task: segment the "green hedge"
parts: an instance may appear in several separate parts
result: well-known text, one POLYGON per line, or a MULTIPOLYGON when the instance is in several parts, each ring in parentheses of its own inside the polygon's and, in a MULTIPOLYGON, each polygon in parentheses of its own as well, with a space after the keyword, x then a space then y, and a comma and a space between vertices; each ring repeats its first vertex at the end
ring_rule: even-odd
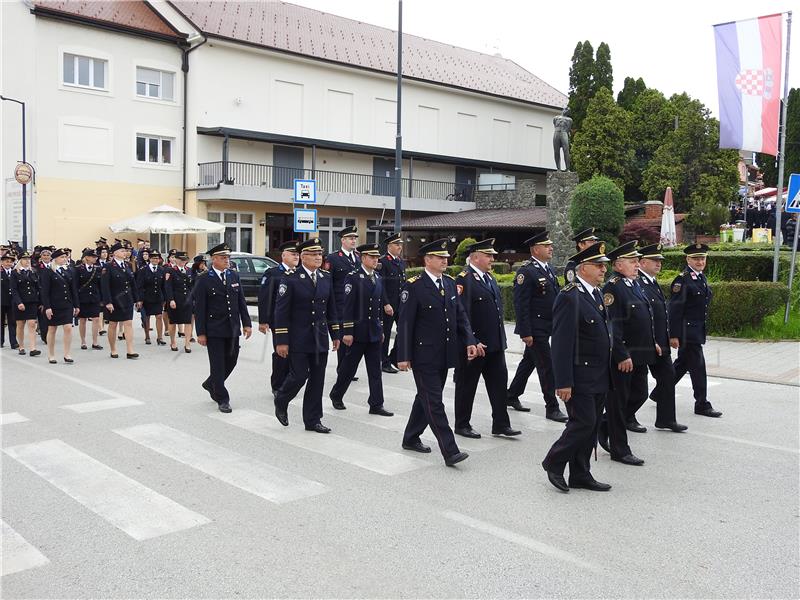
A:
MULTIPOLYGON (((773 253, 764 251, 751 251, 747 252, 735 251, 727 251, 717 252, 713 251, 709 254, 706 271, 710 280, 731 281, 771 281, 773 270, 773 253)), ((664 251, 663 270, 673 270, 682 271, 686 266, 686 258, 684 252, 664 251)), ((779 272, 781 279, 787 281, 790 261, 790 253, 784 252, 780 255, 779 272)))
MULTIPOLYGON (((708 329, 711 335, 733 336, 747 326, 756 327, 760 325, 763 319, 785 305, 788 293, 786 286, 780 283, 749 281, 722 281, 709 283, 714 294, 710 308, 708 329)), ((501 283, 500 287, 503 294, 505 320, 515 321, 513 301, 513 283, 501 283)), ((670 296, 669 283, 661 281, 660 284, 666 295, 670 296)))

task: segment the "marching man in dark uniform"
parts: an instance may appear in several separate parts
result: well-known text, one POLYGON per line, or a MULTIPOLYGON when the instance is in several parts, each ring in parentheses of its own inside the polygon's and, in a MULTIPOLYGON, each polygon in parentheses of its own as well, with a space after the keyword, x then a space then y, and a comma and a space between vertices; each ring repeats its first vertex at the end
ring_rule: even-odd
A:
POLYGON ((100 315, 102 308, 102 298, 100 282, 100 269, 96 266, 97 254, 92 248, 85 248, 82 253, 82 263, 75 268, 75 272, 80 311, 79 316, 79 332, 81 340, 81 349, 87 349, 86 336, 87 322, 91 321, 92 350, 103 350, 103 346, 99 345, 100 315))
MULTIPOLYGON (((661 354, 657 356, 655 362, 649 365, 650 372, 656 381, 656 386, 650 395, 657 403, 655 427, 659 429, 669 429, 675 432, 685 431, 688 427, 676 422, 675 393, 675 374, 670 354, 668 313, 666 299, 657 281, 657 275, 661 270, 663 257, 661 243, 642 247, 639 251, 642 255, 639 261, 639 280, 640 287, 652 308, 655 339, 661 350, 661 354)), ((633 402, 640 405, 646 400, 633 398, 633 402)))
POLYGON ((56 364, 55 351, 55 340, 58 327, 63 327, 63 354, 64 362, 70 364, 74 362, 71 356, 71 347, 73 320, 79 313, 79 303, 76 283, 74 274, 69 266, 66 252, 62 249, 57 249, 52 254, 52 261, 51 268, 40 273, 41 296, 42 308, 48 322, 47 343, 49 364, 56 364))
POLYGON ((172 351, 178 351, 177 342, 177 335, 178 325, 189 326, 184 337, 184 353, 191 353, 191 332, 189 328, 192 322, 193 302, 191 295, 192 289, 192 277, 187 265, 189 258, 185 251, 179 251, 174 255, 175 266, 165 270, 164 292, 169 318, 168 328, 170 340, 170 347, 172 351))
POLYGON ((605 397, 611 385, 612 335, 599 287, 603 282, 608 260, 604 253, 605 244, 600 241, 570 258, 575 263, 574 280, 566 285, 557 297, 553 309, 553 325, 552 342, 554 374, 557 396, 565 402, 569 418, 560 437, 553 445, 542 463, 550 481, 559 491, 568 492, 570 487, 602 491, 610 490, 610 485, 596 481, 590 473, 590 457, 597 438, 597 428, 605 397), (570 469, 569 486, 562 475, 567 463, 570 469))
POLYGON ((402 258, 403 243, 400 232, 389 235, 384 241, 386 248, 386 255, 380 259, 379 271, 384 283, 387 301, 389 306, 384 306, 383 319, 383 326, 384 340, 382 346, 382 367, 384 373, 398 373, 396 355, 397 349, 396 338, 391 350, 389 350, 392 326, 398 324, 399 314, 400 294, 406 280, 405 271, 405 262, 402 258))
MULTIPOLYGON (((600 239, 595 235, 595 228, 593 227, 581 231, 573 236, 572 240, 576 243, 576 251, 580 252, 595 244, 600 239)), ((573 259, 569 259, 565 267, 564 276, 566 282, 568 283, 572 281, 574 277, 574 273, 575 265, 573 259), (572 272, 572 277, 570 274, 572 272)))
POLYGON ((506 402, 506 391, 508 372, 505 358, 506 340, 502 297, 499 287, 490 273, 494 255, 498 253, 493 249, 494 237, 469 245, 466 250, 469 257, 468 266, 456 279, 456 286, 461 304, 483 355, 468 361, 465 354, 460 354, 455 383, 455 412, 454 433, 469 438, 480 438, 481 434, 473 430, 470 422, 474 400, 479 380, 482 374, 492 408, 492 434, 496 436, 516 436, 522 432, 511 428, 506 402))
POLYGON ((277 354, 290 360, 290 370, 274 399, 276 417, 282 425, 288 426, 288 404, 305 384, 303 403, 303 419, 306 430, 324 434, 331 430, 320 422, 323 414, 322 398, 330 335, 334 352, 339 348, 340 325, 334 298, 331 273, 321 269, 322 261, 322 247, 319 238, 311 238, 297 245, 300 256, 301 264, 294 273, 285 275, 278 285, 273 328, 277 354))
POLYGON ((121 322, 127 347, 127 358, 132 359, 138 358, 138 354, 134 352, 132 319, 134 306, 138 303, 138 295, 133 272, 127 260, 127 251, 120 242, 116 242, 110 249, 112 258, 101 271, 101 283, 102 301, 105 308, 105 318, 109 321, 108 337, 111 358, 118 358, 116 347, 118 326, 121 322))
POLYGON ((224 243, 211 248, 207 253, 211 256, 212 267, 204 274, 198 277, 193 290, 195 319, 198 343, 207 347, 210 371, 209 376, 201 385, 218 404, 219 410, 224 413, 231 413, 229 393, 225 386, 225 382, 237 364, 239 352, 239 338, 243 329, 246 340, 252 335, 251 322, 244 294, 237 274, 229 268, 230 256, 230 247, 224 243))
POLYGON ((523 393, 528 380, 534 369, 536 369, 545 402, 546 418, 558 422, 565 422, 568 418, 560 409, 555 395, 550 338, 552 330, 552 307, 560 288, 555 272, 549 264, 553 254, 553 244, 546 231, 533 236, 525 242, 530 248, 531 258, 523 264, 515 276, 513 289, 516 320, 515 333, 519 335, 526 347, 513 379, 507 393, 507 404, 518 410, 529 411, 530 409, 521 405, 519 398, 523 393))
POLYGON ((647 398, 648 380, 648 365, 653 364, 662 350, 656 342, 652 309, 649 302, 640 288, 637 279, 640 254, 636 239, 619 246, 606 255, 612 262, 614 273, 603 288, 603 300, 613 331, 612 372, 613 389, 607 394, 605 416, 599 425, 598 438, 601 446, 609 452, 612 460, 637 467, 645 462, 633 454, 628 443, 627 430, 642 433, 647 429, 636 421, 635 414, 647 398))
POLYGON ((670 345, 678 350, 678 356, 674 364, 676 384, 688 371, 691 378, 695 401, 694 414, 710 417, 720 417, 722 413, 714 409, 707 398, 707 379, 705 361, 702 347, 706 340, 706 324, 712 292, 703 271, 707 265, 708 245, 698 243, 687 246, 684 250, 688 266, 672 283, 670 300, 668 306, 670 334, 670 345))
POLYGON ((16 258, 14 254, 9 251, 2 256, 0 274, 0 293, 2 300, 0 307, 0 347, 4 346, 5 342, 5 332, 7 327, 9 340, 12 349, 17 349, 19 346, 17 341, 16 328, 16 322, 14 318, 10 280, 16 258))
POLYGON ((343 399, 363 356, 367 371, 369 386, 369 413, 389 417, 394 415, 384 408, 384 398, 382 385, 381 352, 384 333, 382 322, 385 298, 384 279, 377 274, 376 269, 380 255, 379 244, 365 244, 358 247, 361 265, 346 277, 344 289, 345 293, 344 312, 340 316, 342 323, 342 343, 346 348, 336 381, 330 393, 333 407, 338 410, 345 410, 343 399))
POLYGON ((401 445, 404 449, 427 453, 432 450, 421 442, 420 436, 428 426, 436 438, 447 466, 452 466, 468 458, 468 454, 459 450, 445 412, 442 396, 448 370, 457 366, 459 354, 465 351, 469 360, 483 354, 479 347, 458 296, 454 279, 445 274, 449 255, 445 238, 419 247, 419 254, 423 257, 425 269, 422 274, 410 278, 401 293, 400 314, 398 330, 398 367, 403 371, 412 369, 417 391, 401 445))
MULTIPOLYGON (((155 318, 157 338, 157 345, 167 345, 162 335, 164 335, 163 308, 165 300, 164 295, 164 285, 165 269, 160 265, 162 257, 159 251, 154 249, 149 252, 149 264, 142 264, 136 272, 135 277, 140 300, 143 304, 143 322, 145 334, 145 344, 150 345, 150 316, 155 318)), ((146 252, 145 248, 142 253, 146 252)))
MULTIPOLYGON (((356 226, 345 228, 338 233, 341 240, 341 249, 327 256, 328 269, 332 278, 334 298, 337 315, 343 314, 345 297, 344 290, 345 280, 349 274, 359 266, 360 260, 356 247, 358 243, 358 231, 356 226)), ((337 354, 337 376, 340 370, 346 347, 340 344, 337 354)), ((357 381, 358 377, 353 377, 353 381, 357 381)))
MULTIPOLYGON (((263 334, 268 333, 274 322, 275 303, 277 298, 278 287, 285 275, 293 273, 299 264, 300 256, 297 247, 300 242, 296 239, 286 242, 279 246, 281 253, 281 264, 266 270, 262 277, 258 297, 258 311, 259 331, 263 334)), ((273 396, 277 393, 284 381, 289 371, 290 366, 288 358, 282 357, 276 353, 276 337, 273 330, 272 341, 273 345, 272 366, 270 381, 273 396)))

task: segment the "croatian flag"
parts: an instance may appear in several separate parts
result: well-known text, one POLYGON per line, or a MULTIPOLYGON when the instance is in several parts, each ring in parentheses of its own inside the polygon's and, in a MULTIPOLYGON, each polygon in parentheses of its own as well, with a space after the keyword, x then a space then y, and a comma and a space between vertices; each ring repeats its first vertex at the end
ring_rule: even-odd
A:
POLYGON ((778 130, 780 106, 782 31, 782 14, 776 14, 743 21, 732 22, 714 26, 715 33, 720 121, 720 148, 733 148, 760 152, 776 156, 778 152, 778 130))

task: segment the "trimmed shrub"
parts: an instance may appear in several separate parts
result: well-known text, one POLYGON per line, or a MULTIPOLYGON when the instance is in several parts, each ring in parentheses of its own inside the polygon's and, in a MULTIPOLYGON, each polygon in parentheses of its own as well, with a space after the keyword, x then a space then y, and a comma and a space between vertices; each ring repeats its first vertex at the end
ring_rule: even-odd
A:
POLYGON ((626 223, 622 233, 619 237, 620 244, 633 240, 639 240, 639 245, 642 246, 657 243, 660 239, 660 232, 643 224, 634 221, 626 223))
MULTIPOLYGON (((773 253, 760 251, 742 252, 711 252, 708 256, 707 269, 710 279, 718 279, 722 281, 771 281, 773 269, 773 253)), ((671 250, 664 252, 663 270, 683 271, 686 267, 686 261, 685 254, 671 250)), ((782 253, 780 258, 779 273, 781 280, 788 281, 788 273, 790 261, 790 253, 782 253)))
POLYGON ((454 265, 465 265, 467 256, 466 247, 477 242, 477 240, 471 237, 467 237, 460 242, 457 247, 455 254, 452 261, 454 265))
POLYGON ((499 261, 494 263, 492 268, 492 272, 496 274, 506 274, 511 273, 511 267, 508 263, 499 261))
POLYGON ((595 227, 597 236, 612 246, 617 246, 619 242, 617 238, 623 230, 624 222, 624 197, 622 192, 612 180, 606 177, 596 176, 578 185, 575 189, 569 211, 570 224, 574 232, 580 231, 589 227, 595 227))

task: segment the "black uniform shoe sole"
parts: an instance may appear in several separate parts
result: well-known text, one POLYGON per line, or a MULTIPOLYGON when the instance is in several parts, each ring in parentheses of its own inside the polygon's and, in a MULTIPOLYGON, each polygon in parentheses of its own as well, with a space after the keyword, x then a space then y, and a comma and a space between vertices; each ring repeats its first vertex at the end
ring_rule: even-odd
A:
POLYGON ((407 444, 402 444, 402 448, 406 450, 414 451, 420 453, 431 453, 431 448, 421 443, 415 445, 407 444))
POLYGON ((507 403, 507 406, 512 408, 517 411, 522 412, 529 412, 532 410, 528 407, 523 406, 519 403, 507 403))
POLYGON ((546 419, 556 422, 564 423, 568 421, 568 416, 562 413, 557 414, 559 415, 552 415, 548 414, 546 415, 546 419))
POLYGON ((339 410, 346 410, 346 406, 341 402, 332 402, 332 405, 334 409, 339 410))
POLYGON ((323 434, 327 434, 331 432, 331 429, 321 424, 318 424, 314 426, 305 426, 305 431, 311 431, 317 433, 323 434))
POLYGON ((510 429, 495 432, 493 430, 492 435, 496 437, 508 437, 519 436, 522 432, 519 430, 515 430, 508 428, 510 429))
POLYGON ((139 358, 139 354, 137 353, 128 353, 130 354, 126 354, 126 358, 129 359, 137 359, 139 358))
POLYGON ((641 466, 645 464, 644 460, 639 458, 632 455, 627 456, 618 458, 614 457, 611 458, 612 461, 619 462, 623 464, 634 466, 641 466))
POLYGON ((612 487, 611 485, 595 481, 582 482, 580 481, 576 482, 570 481, 568 486, 573 489, 586 489, 592 491, 604 492, 609 491, 612 487))
POLYGON ((695 411, 695 414, 699 416, 704 416, 708 417, 717 418, 721 417, 723 413, 719 411, 712 409, 707 409, 702 411, 695 411))
POLYGON ((626 429, 629 431, 637 433, 644 433, 648 430, 647 429, 646 427, 642 425, 637 423, 638 424, 629 423, 631 424, 626 424, 626 429))
POLYGON ((676 423, 664 424, 655 423, 654 427, 657 429, 670 430, 674 432, 679 433, 686 431, 688 427, 684 425, 676 423))
POLYGON ((460 436, 472 439, 481 439, 481 434, 470 429, 459 428, 454 430, 455 434, 460 436))
POLYGON ((382 408, 374 409, 371 408, 369 411, 369 414, 378 415, 378 416, 391 417, 395 414, 382 408))
POLYGON ((221 403, 223 404, 219 404, 219 411, 225 413, 231 413, 232 411, 230 405, 226 403, 221 403))
POLYGON ((548 481, 557 489, 562 492, 567 493, 569 492, 569 487, 564 479, 562 475, 548 471, 547 470, 548 481))
POLYGON ((464 452, 460 452, 456 454, 445 458, 445 464, 448 466, 454 466, 459 463, 467 459, 470 456, 464 452))

